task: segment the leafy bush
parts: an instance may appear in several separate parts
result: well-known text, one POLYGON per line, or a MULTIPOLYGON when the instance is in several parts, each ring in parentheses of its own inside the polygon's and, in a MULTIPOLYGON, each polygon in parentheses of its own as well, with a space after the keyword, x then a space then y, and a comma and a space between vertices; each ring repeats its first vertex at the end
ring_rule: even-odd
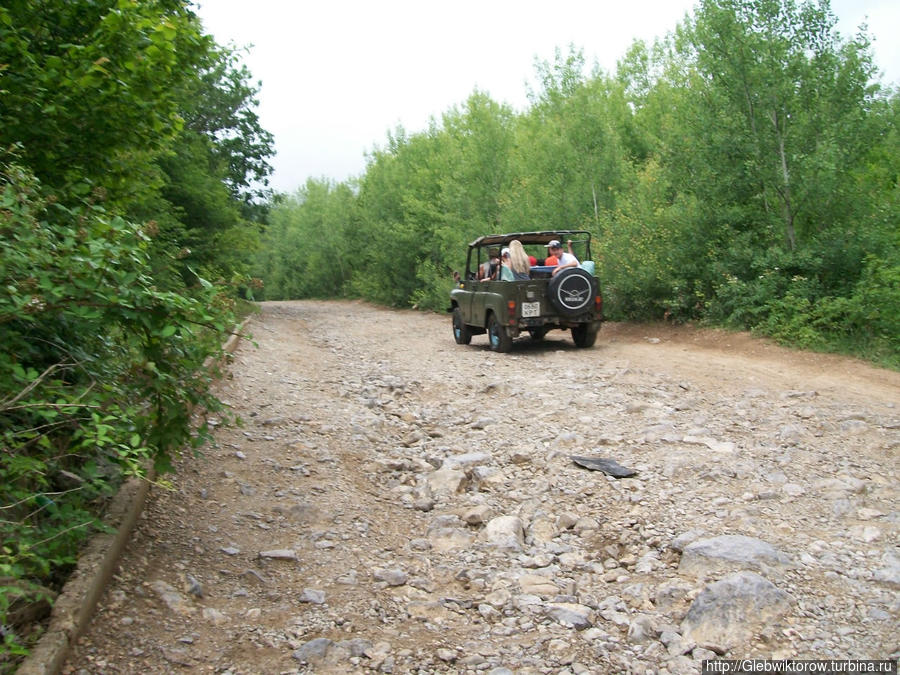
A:
POLYGON ((165 471, 172 455, 185 446, 198 447, 209 437, 204 423, 194 431, 190 419, 192 405, 219 412, 223 405, 208 392, 211 375, 202 368, 206 358, 220 354, 223 333, 232 325, 232 305, 212 285, 201 279, 189 295, 159 288, 151 275, 150 247, 154 224, 139 227, 118 217, 109 217, 97 203, 85 202, 70 208, 43 194, 40 183, 25 169, 7 165, 0 175, 0 426, 0 576, 15 583, 0 584, 0 620, 9 652, 21 641, 7 621, 15 589, 25 582, 51 588, 60 585, 75 561, 80 543, 99 526, 96 516, 122 476, 143 474, 146 459, 165 471))
MULTIPOLYGON (((900 351, 900 268, 900 262, 870 253, 855 270, 847 260, 835 260, 835 255, 820 250, 792 253, 779 249, 771 249, 761 254, 746 248, 744 255, 735 255, 720 265, 721 278, 716 285, 708 319, 738 328, 750 329, 790 345, 819 350, 855 353, 896 368, 900 351), (842 265, 847 276, 839 281, 834 278, 837 265, 842 265)), ((833 251, 838 247, 831 245, 826 248, 833 251)))

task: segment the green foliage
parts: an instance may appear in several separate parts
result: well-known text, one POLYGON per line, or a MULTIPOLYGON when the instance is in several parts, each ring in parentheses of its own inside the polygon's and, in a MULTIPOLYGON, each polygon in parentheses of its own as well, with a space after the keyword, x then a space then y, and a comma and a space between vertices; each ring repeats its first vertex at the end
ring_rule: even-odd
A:
POLYGON ((184 125, 178 113, 180 82, 193 78, 198 61, 211 46, 210 38, 202 36, 195 18, 182 4, 160 0, 87 0, 26 2, 18 0, 0 7, 0 58, 4 104, 0 109, 0 128, 4 147, 16 142, 22 149, 21 159, 44 184, 55 189, 91 190, 100 186, 108 192, 111 203, 124 203, 158 183, 159 175, 152 163, 169 145, 184 125))
POLYGON ((163 471, 182 448, 197 448, 210 437, 205 424, 191 423, 192 409, 221 413, 222 405, 211 393, 207 358, 220 356, 224 336, 234 323, 234 295, 252 296, 258 287, 247 278, 261 236, 272 136, 260 127, 255 111, 257 90, 234 50, 219 47, 203 31, 187 0, 14 0, 0 6, 0 390, 0 672, 7 672, 27 650, 25 627, 10 624, 24 588, 49 596, 63 583, 85 538, 100 526, 96 516, 124 476, 141 475, 150 461, 163 471))
POLYGON ((628 198, 623 201, 623 206, 604 227, 596 246, 600 254, 596 256, 603 271, 606 316, 613 319, 650 320, 665 319, 680 322, 703 317, 710 293, 708 272, 717 253, 708 226, 706 236, 697 237, 697 228, 702 224, 702 208, 696 199, 686 196, 665 208, 655 207, 653 195, 664 184, 658 168, 649 164, 639 176, 628 198))
POLYGON ((621 84, 599 72, 586 80, 583 74, 584 62, 580 52, 573 51, 565 58, 557 51, 555 63, 538 64, 538 72, 544 88, 540 93, 532 93, 534 105, 517 127, 516 151, 513 160, 516 182, 507 201, 511 206, 507 219, 519 221, 513 229, 519 229, 522 221, 536 224, 526 229, 541 229, 566 226, 596 229, 601 220, 601 212, 615 211, 617 197, 629 172, 627 151, 622 141, 630 132, 630 115, 621 84))
MULTIPOLYGON (((232 48, 215 47, 207 52, 198 77, 189 79, 179 98, 180 112, 185 120, 185 131, 190 135, 200 136, 208 141, 208 147, 199 155, 207 164, 210 175, 219 178, 230 193, 245 209, 242 216, 252 217, 254 200, 270 198, 272 192, 266 188, 271 168, 266 159, 273 154, 273 135, 261 127, 255 108, 258 104, 259 83, 252 84, 250 71, 240 62, 240 53, 232 48)), ((178 146, 177 151, 181 157, 184 153, 183 146, 178 146)))
POLYGON ((260 228, 253 220, 266 217, 257 200, 270 196, 264 186, 271 169, 266 159, 273 154, 271 134, 261 128, 255 110, 257 89, 235 50, 217 46, 184 0, 76 0, 72 1, 42 0, 36 3, 16 1, 0 7, 0 149, 14 148, 18 163, 28 167, 45 186, 59 192, 62 199, 101 193, 107 210, 137 221, 154 220, 162 233, 153 241, 162 259, 177 255, 176 277, 193 284, 190 268, 223 280, 247 272, 249 255, 239 262, 227 245, 235 240, 252 241, 260 228), (236 228, 246 231, 237 237, 236 228))
POLYGON ((727 273, 716 289, 715 300, 710 309, 709 317, 739 328, 749 328, 792 345, 820 350, 864 353, 872 360, 895 368, 900 366, 900 262, 894 255, 888 261, 872 254, 861 261, 861 272, 853 277, 857 279, 842 295, 837 295, 835 284, 826 282, 833 272, 824 256, 791 254, 785 251, 773 250, 749 260, 747 272, 741 277, 727 273))
MULTIPOLYGON (((34 579, 45 585, 58 584, 75 560, 81 541, 97 527, 97 505, 113 490, 122 476, 143 474, 147 459, 163 469, 182 447, 197 447, 209 437, 205 425, 194 430, 190 418, 191 405, 218 412, 223 406, 208 392, 211 375, 202 367, 207 357, 219 355, 221 336, 233 322, 232 302, 213 286, 202 282, 188 297, 158 288, 151 274, 150 233, 87 202, 71 208, 43 195, 39 182, 23 168, 10 165, 0 176, 0 324, 4 338, 0 358, 0 524, 0 577, 34 579)), ((6 602, 0 588, 0 612, 6 602)))
POLYGON ((769 241, 796 251, 836 223, 853 217, 855 193, 847 171, 858 164, 872 140, 865 113, 875 89, 869 83, 875 72, 865 42, 840 45, 834 27, 836 20, 824 3, 784 1, 746 4, 737 0, 705 0, 683 32, 676 48, 692 60, 691 96, 682 102, 678 132, 687 125, 697 142, 686 147, 687 153, 676 159, 692 172, 682 175, 683 186, 704 196, 710 205, 748 204, 748 226, 764 225, 779 236, 769 241))
POLYGON ((255 263, 259 275, 265 279, 265 298, 280 299, 295 297, 335 297, 343 294, 352 270, 358 264, 352 259, 350 234, 353 230, 353 191, 346 185, 335 186, 326 181, 309 180, 295 195, 282 200, 273 210, 260 253, 255 263))

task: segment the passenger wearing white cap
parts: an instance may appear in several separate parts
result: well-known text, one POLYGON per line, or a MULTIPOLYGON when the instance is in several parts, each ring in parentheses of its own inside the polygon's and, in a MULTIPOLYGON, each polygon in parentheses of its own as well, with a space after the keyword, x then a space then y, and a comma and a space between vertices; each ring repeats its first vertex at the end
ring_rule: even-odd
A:
POLYGON ((507 247, 503 247, 501 251, 499 279, 502 281, 511 281, 515 279, 510 265, 510 249, 507 247))
POLYGON ((552 275, 554 276, 564 269, 571 267, 578 267, 579 261, 572 252, 572 243, 570 239, 568 243, 569 252, 563 251, 560 241, 556 240, 552 240, 546 246, 550 255, 554 256, 558 259, 558 264, 553 270, 552 275))

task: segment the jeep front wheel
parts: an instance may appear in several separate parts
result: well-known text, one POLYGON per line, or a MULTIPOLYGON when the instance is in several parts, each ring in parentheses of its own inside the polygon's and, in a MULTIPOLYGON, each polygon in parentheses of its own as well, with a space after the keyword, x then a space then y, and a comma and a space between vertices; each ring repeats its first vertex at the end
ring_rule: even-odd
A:
POLYGON ((491 349, 496 352, 503 353, 510 351, 512 344, 512 339, 509 335, 505 327, 497 320, 496 316, 493 312, 489 315, 488 322, 488 335, 491 349))
POLYGON ((462 345, 468 345, 471 341, 472 334, 471 333, 468 326, 463 322, 460 307, 455 307, 453 311, 452 320, 453 331, 455 342, 462 345))

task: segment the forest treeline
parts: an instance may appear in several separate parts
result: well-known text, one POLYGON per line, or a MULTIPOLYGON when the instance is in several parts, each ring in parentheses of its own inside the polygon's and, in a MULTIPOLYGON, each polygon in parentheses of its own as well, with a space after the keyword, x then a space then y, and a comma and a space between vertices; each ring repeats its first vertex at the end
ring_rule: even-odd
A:
POLYGON ((415 134, 398 128, 369 155, 364 174, 350 181, 311 180, 274 207, 256 268, 269 299, 350 296, 393 305, 445 309, 453 270, 462 269, 467 242, 485 233, 572 228, 588 228, 596 238, 595 255, 608 318, 705 322, 759 332, 797 346, 854 353, 893 367, 900 365, 900 136, 898 91, 880 87, 865 29, 851 37, 840 36, 828 2, 702 0, 675 30, 652 45, 635 41, 612 73, 587 68, 581 52, 574 48, 536 66, 536 80, 526 109, 518 112, 478 91, 415 134))
POLYGON ((150 460, 163 470, 175 452, 200 445, 208 436, 206 424, 191 423, 191 406, 225 416, 221 403, 210 393, 206 358, 221 356, 221 345, 236 322, 236 298, 249 292, 249 252, 257 246, 270 194, 265 188, 273 137, 261 127, 255 111, 257 90, 236 49, 215 44, 185 0, 11 0, 0 5, 0 506, 0 672, 10 672, 35 636, 36 623, 73 567, 82 542, 99 527, 97 517, 123 477, 141 473, 150 460))

